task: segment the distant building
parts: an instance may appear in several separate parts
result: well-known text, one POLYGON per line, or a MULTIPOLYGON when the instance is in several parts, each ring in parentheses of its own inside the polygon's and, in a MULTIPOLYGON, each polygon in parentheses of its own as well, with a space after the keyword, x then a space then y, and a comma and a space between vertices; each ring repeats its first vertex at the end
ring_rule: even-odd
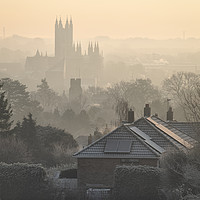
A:
POLYGON ((81 80, 80 78, 74 79, 75 78, 71 79, 70 80, 69 97, 69 101, 71 109, 75 111, 76 112, 80 112, 81 108, 82 93, 81 80))
POLYGON ((100 53, 99 46, 98 42, 92 43, 90 42, 88 46, 88 51, 83 54, 81 44, 80 42, 75 44, 73 37, 73 27, 72 18, 70 21, 66 20, 65 26, 64 27, 60 18, 59 23, 56 18, 55 27, 55 56, 51 57, 46 54, 44 56, 37 51, 35 56, 31 57, 27 57, 26 61, 25 68, 27 72, 38 72, 37 74, 42 78, 47 77, 48 82, 52 85, 59 82, 61 83, 57 85, 62 85, 66 84, 69 88, 69 83, 71 78, 75 78, 78 77, 82 79, 82 83, 87 86, 90 85, 94 86, 100 83, 100 79, 102 74, 103 66, 103 57, 100 53), (56 77, 52 77, 56 74, 56 77))
POLYGON ((104 135, 98 130, 97 126, 95 132, 94 130, 94 135, 91 135, 91 133, 88 137, 88 145, 89 145, 102 137, 104 135))
POLYGON ((71 102, 76 101, 80 101, 81 99, 82 94, 81 79, 79 78, 75 79, 70 79, 70 83, 69 94, 69 101, 71 102))
MULTIPOLYGON (((149 105, 146 105, 144 112, 144 116, 136 121, 132 121, 133 117, 126 123, 120 126, 113 131, 105 135, 96 141, 92 143, 74 155, 78 162, 78 186, 81 191, 86 191, 92 189, 98 189, 113 188, 114 180, 114 171, 117 165, 147 165, 157 167, 159 167, 159 161, 162 154, 170 150, 175 150, 186 151, 194 146, 198 142, 186 133, 174 127, 171 121, 166 122, 160 119, 156 116, 146 116, 150 114, 149 105)), ((181 126, 181 124, 176 124, 177 126, 181 126)))

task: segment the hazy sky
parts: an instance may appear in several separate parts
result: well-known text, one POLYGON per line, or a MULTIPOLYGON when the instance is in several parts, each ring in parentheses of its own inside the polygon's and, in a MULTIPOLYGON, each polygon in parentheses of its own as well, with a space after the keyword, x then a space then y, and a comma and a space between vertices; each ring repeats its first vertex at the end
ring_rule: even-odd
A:
POLYGON ((200 37, 200 0, 0 0, 0 36, 2 36, 2 30, 5 25, 6 29, 6 35, 9 36, 15 34, 32 37, 54 37, 54 24, 56 16, 60 16, 65 20, 67 14, 73 16, 74 30, 75 39, 80 39, 98 36, 108 36, 116 38, 135 37, 166 38, 173 38, 182 36, 183 31, 186 31, 186 37, 200 37))

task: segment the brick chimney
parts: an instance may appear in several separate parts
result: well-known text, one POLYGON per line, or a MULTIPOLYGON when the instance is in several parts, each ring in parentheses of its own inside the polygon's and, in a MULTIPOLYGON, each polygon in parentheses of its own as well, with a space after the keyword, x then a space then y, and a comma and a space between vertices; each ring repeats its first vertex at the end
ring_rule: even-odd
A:
POLYGON ((88 144, 89 146, 92 142, 92 137, 91 133, 88 137, 88 144))
POLYGON ((169 107, 169 110, 167 112, 167 121, 173 121, 173 114, 172 107, 169 107))
POLYGON ((150 109, 149 104, 146 104, 144 108, 144 117, 150 117, 151 115, 151 107, 150 109))
POLYGON ((128 112, 128 123, 133 123, 134 121, 134 112, 131 108, 128 112))

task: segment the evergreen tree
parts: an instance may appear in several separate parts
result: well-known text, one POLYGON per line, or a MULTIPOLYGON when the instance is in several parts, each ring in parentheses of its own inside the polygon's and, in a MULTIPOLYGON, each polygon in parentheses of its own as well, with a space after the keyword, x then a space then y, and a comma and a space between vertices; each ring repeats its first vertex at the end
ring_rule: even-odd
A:
POLYGON ((12 115, 11 105, 8 104, 8 100, 5 97, 5 92, 2 91, 2 89, 3 85, 0 85, 0 91, 1 89, 0 98, 0 130, 1 132, 6 131, 8 131, 10 128, 13 122, 13 121, 10 120, 10 119, 12 115))
POLYGON ((36 121, 32 118, 32 114, 30 112, 27 118, 25 116, 24 118, 21 126, 22 130, 21 128, 21 133, 23 138, 27 143, 31 145, 31 144, 35 143, 36 137, 36 121))
POLYGON ((27 90, 26 92, 27 86, 21 83, 17 80, 13 80, 9 78, 4 78, 0 80, 3 84, 2 88, 5 92, 5 96, 8 100, 8 103, 11 104, 12 110, 13 110, 13 114, 12 119, 14 119, 16 121, 20 121, 24 118, 22 117, 28 115, 30 112, 34 114, 34 116, 37 116, 42 110, 40 106, 39 107, 39 102, 31 100, 30 95, 30 94, 27 90))
POLYGON ((24 117, 23 121, 21 125, 21 137, 23 141, 27 144, 28 149, 31 153, 33 157, 33 161, 36 162, 40 161, 41 148, 40 144, 38 140, 36 126, 36 120, 33 119, 31 113, 29 113, 28 117, 24 117))
POLYGON ((42 79, 40 85, 37 85, 38 91, 37 89, 36 96, 36 100, 39 101, 41 105, 45 111, 49 111, 51 110, 52 112, 52 108, 55 107, 56 104, 58 99, 58 95, 55 92, 55 91, 50 88, 47 81, 45 80, 47 79, 42 79))

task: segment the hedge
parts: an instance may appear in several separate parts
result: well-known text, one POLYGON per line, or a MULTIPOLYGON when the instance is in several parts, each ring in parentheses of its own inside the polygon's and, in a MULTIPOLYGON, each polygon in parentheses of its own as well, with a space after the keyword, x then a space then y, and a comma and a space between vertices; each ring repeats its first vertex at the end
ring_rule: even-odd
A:
POLYGON ((51 199, 49 195, 50 195, 47 181, 46 180, 46 175, 45 170, 39 165, 31 164, 24 164, 20 163, 10 164, 0 163, 0 199, 7 200, 31 200, 35 199, 40 200, 47 199, 51 199))
POLYGON ((154 199, 155 200, 159 199, 159 194, 158 190, 160 185, 160 180, 161 172, 159 168, 152 167, 146 166, 117 166, 115 170, 114 192, 114 199, 117 200, 129 200, 133 199, 146 200, 150 200, 154 199))

